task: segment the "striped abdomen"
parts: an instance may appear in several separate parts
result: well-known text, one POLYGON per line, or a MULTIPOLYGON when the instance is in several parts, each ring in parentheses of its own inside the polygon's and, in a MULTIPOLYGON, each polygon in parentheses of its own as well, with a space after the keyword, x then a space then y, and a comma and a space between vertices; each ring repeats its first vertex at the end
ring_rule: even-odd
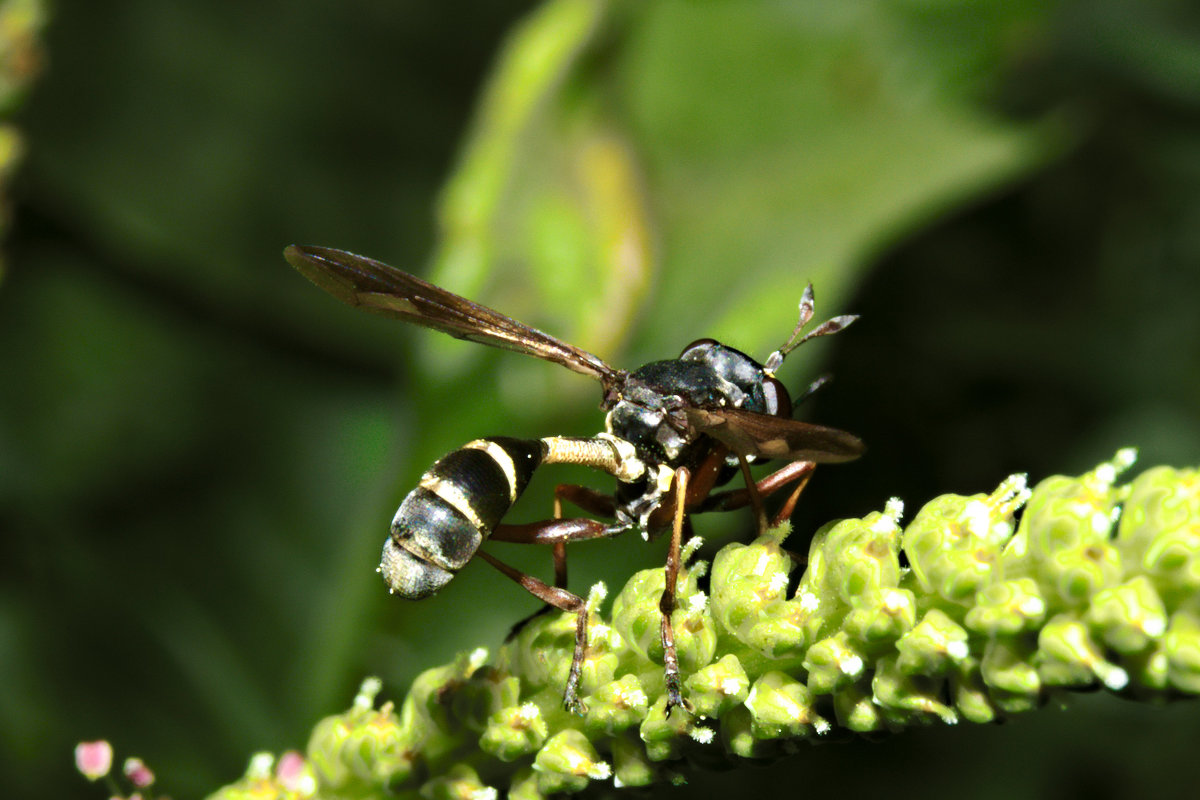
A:
POLYGON ((421 599, 432 595, 448 582, 470 559, 522 493, 543 457, 544 447, 542 441, 497 437, 476 440, 438 460, 422 477, 419 486, 404 499, 393 520, 390 536, 384 546, 380 570, 393 593, 409 599, 421 599))

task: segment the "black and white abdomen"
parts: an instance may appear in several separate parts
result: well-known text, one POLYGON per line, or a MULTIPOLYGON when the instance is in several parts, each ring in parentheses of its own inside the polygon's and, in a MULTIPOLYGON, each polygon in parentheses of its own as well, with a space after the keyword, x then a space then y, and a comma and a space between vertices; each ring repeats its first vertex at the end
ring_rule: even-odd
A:
POLYGON ((408 599, 423 599, 437 592, 468 562, 526 488, 534 471, 542 461, 545 447, 541 441, 496 437, 476 440, 438 460, 422 477, 418 486, 404 499, 393 520, 390 535, 383 548, 380 571, 392 592, 408 599))

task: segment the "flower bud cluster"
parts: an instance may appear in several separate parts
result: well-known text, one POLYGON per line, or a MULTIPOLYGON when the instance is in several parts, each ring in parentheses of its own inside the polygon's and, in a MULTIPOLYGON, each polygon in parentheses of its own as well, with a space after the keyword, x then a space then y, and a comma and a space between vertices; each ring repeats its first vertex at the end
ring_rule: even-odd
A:
POLYGON ((164 795, 156 795, 151 791, 156 779, 155 774, 142 759, 135 757, 126 758, 118 776, 112 772, 114 751, 107 739, 78 743, 74 750, 76 768, 84 777, 93 782, 104 780, 109 790, 110 800, 170 800, 164 795))
POLYGON ((614 599, 610 622, 598 614, 604 592, 594 591, 589 601, 589 647, 579 690, 587 712, 573 715, 562 708, 562 693, 573 655, 575 616, 549 613, 534 620, 490 662, 481 650, 419 676, 397 715, 388 703, 376 709, 372 688, 348 712, 321 722, 309 743, 308 758, 322 797, 542 797, 579 791, 595 780, 628 787, 681 779, 685 767, 775 757, 835 729, 861 733, 895 732, 919 724, 991 721, 1036 707, 1068 690, 1100 688, 1143 700, 1200 694, 1200 471, 1155 467, 1121 488, 1115 480, 1132 462, 1132 451, 1124 451, 1080 478, 1051 477, 1029 491, 1022 476, 1011 477, 989 495, 944 495, 923 506, 905 528, 900 501, 890 501, 882 512, 826 525, 813 536, 802 575, 798 556, 782 547, 789 530, 773 529, 750 544, 728 544, 709 565, 694 562, 680 571, 673 627, 688 709, 666 710, 659 604, 664 585, 663 569, 639 571, 614 599))

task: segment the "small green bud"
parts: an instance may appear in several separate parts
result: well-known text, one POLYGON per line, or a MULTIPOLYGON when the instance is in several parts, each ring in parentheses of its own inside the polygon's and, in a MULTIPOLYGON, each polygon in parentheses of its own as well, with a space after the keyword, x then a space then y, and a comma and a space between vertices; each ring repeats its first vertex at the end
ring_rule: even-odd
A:
POLYGON ((938 497, 923 506, 902 535, 901 542, 912 569, 913 578, 925 593, 932 592, 952 604, 969 605, 975 596, 991 580, 1002 549, 1012 536, 1014 514, 1030 496, 1024 475, 1012 475, 989 495, 962 496, 949 494, 938 497))
POLYGON ((758 604, 785 598, 789 574, 793 567, 792 558, 781 548, 781 542, 791 530, 787 524, 770 530, 749 544, 733 543, 722 548, 713 562, 711 580, 713 613, 731 631, 742 628, 745 624, 737 610, 740 592, 753 594, 758 604))
POLYGON ((519 770, 513 777, 507 796, 507 800, 545 800, 546 796, 539 787, 540 775, 530 767, 526 767, 519 770))
POLYGON ((917 612, 915 595, 907 589, 885 589, 869 600, 865 598, 855 603, 855 609, 844 619, 843 628, 852 640, 861 647, 864 652, 871 654, 888 651, 896 641, 914 627, 917 612))
POLYGON ((457 732, 464 722, 453 714, 454 709, 444 701, 447 695, 458 691, 487 660, 488 652, 484 647, 473 651, 460 653, 452 664, 427 670, 415 679, 402 709, 402 715, 407 723, 411 722, 420 729, 445 733, 457 732))
MULTIPOLYGON (((593 610, 589 617, 588 647, 581 671, 581 692, 586 695, 612 682, 619 666, 624 649, 624 643, 619 633, 612 627, 601 621, 595 610, 599 603, 589 600, 589 605, 593 610)), ((597 599, 593 591, 593 600, 597 599)))
POLYGON ((1037 578, 1049 593, 1043 597, 1056 609, 1080 607, 1096 591, 1121 579, 1121 564, 1119 554, 1110 542, 1116 509, 1125 491, 1113 487, 1116 477, 1133 463, 1135 452, 1123 449, 1110 461, 1079 477, 1053 476, 1040 482, 1035 488, 1013 539, 1005 549, 1001 562, 1005 575, 1010 578, 1029 576, 1037 578))
POLYGON ((692 724, 691 715, 683 709, 673 708, 669 716, 666 713, 666 698, 663 694, 653 704, 646 715, 639 729, 639 736, 645 744, 647 756, 651 761, 663 761, 679 757, 692 724))
POLYGON ((898 668, 905 673, 936 676, 945 674, 953 664, 967 657, 969 652, 967 631, 940 609, 931 609, 914 628, 905 634, 897 641, 896 646, 899 656, 897 663, 898 668))
POLYGON ((833 698, 836 718, 842 727, 858 733, 869 733, 883 730, 885 726, 880 707, 875 703, 872 695, 859 684, 851 684, 835 692, 833 698))
POLYGON ((1165 692, 1170 686, 1170 666, 1164 640, 1160 639, 1149 649, 1131 656, 1127 656, 1122 660, 1131 676, 1132 688, 1136 694, 1140 690, 1149 690, 1141 694, 1165 692))
POLYGON ((613 626, 621 637, 623 642, 642 658, 649 659, 652 652, 657 652, 661 664, 661 624, 660 599, 665 587, 665 577, 661 568, 637 571, 627 582, 614 601, 612 611, 613 626))
MULTIPOLYGON (((624 642, 640 656, 656 664, 663 664, 664 652, 661 637, 662 616, 659 603, 666 584, 663 569, 639 571, 626 585, 613 604, 613 626, 624 642)), ((697 581, 704 573, 703 564, 689 569, 681 568, 676 589, 676 606, 671 618, 680 669, 685 673, 693 672, 709 663, 716 652, 717 632, 708 605, 707 595, 698 589, 697 581)))
POLYGON ((343 715, 331 715, 319 721, 310 735, 307 752, 309 760, 320 784, 337 790, 356 780, 349 766, 342 761, 341 755, 342 747, 349 733, 350 728, 346 723, 343 715))
POLYGON ((748 696, 750 684, 749 680, 737 657, 730 654, 696 672, 686 679, 687 696, 693 707, 694 713, 701 717, 717 717, 736 705, 742 703, 748 696))
POLYGON ((1041 680, 1032 662, 1034 647, 1019 638, 995 638, 987 643, 979 666, 983 679, 993 690, 992 695, 996 703, 1006 712, 1017 713, 1031 710, 1036 707, 1041 691, 1041 680))
POLYGON ((720 719, 721 740, 730 753, 742 758, 756 760, 764 760, 777 757, 781 751, 781 742, 773 739, 763 739, 757 735, 754 728, 755 722, 751 711, 744 705, 738 705, 720 719))
POLYGON ((769 531, 750 545, 733 544, 722 548, 713 564, 711 583, 711 607, 713 616, 720 626, 744 644, 769 658, 779 658, 800 653, 806 641, 805 620, 809 616, 799 602, 785 600, 789 574, 793 566, 792 560, 779 544, 791 529, 786 525, 769 531))
POLYGON ((1200 470, 1190 469, 1179 470, 1164 466, 1150 469, 1138 476, 1131 484, 1118 529, 1117 545, 1130 566, 1146 573, 1154 582, 1166 601, 1173 606, 1200 590, 1200 499, 1200 470))
POLYGON ((807 644, 813 637, 812 633, 818 628, 821 618, 811 610, 815 604, 810 604, 809 598, 771 601, 761 607, 761 616, 755 624, 743 628, 733 635, 745 646, 771 660, 802 656, 807 644))
POLYGON ((942 694, 942 679, 906 674, 897 667, 897 657, 886 657, 878 660, 871 686, 875 702, 882 708, 888 720, 905 726, 926 717, 935 716, 946 724, 956 724, 959 716, 954 709, 944 704, 938 699, 942 694))
POLYGON ((536 751, 544 744, 548 735, 547 723, 539 706, 531 702, 518 705, 513 705, 498 711, 489 718, 487 726, 480 738, 480 748, 501 760, 507 762, 536 751))
POLYGON ((900 570, 898 555, 901 533, 898 523, 904 505, 894 498, 883 512, 874 512, 861 519, 844 520, 834 525, 824 540, 824 546, 829 555, 827 560, 831 567, 825 584, 841 602, 853 607, 863 602, 870 604, 882 591, 899 586, 900 570))
POLYGON ((680 667, 684 674, 693 673, 712 662, 717 650, 718 632, 708 604, 708 596, 697 588, 696 582, 703 574, 702 565, 697 565, 687 573, 687 579, 681 582, 681 589, 672 619, 676 648, 680 667))
POLYGON ((764 738, 789 738, 826 733, 831 725, 814 711, 812 699, 812 693, 801 683, 778 671, 769 671, 755 682, 744 704, 752 716, 752 729, 755 735, 764 738))
POLYGON ((843 631, 816 643, 808 650, 803 665, 808 674, 808 688, 816 694, 828 694, 858 680, 865 670, 865 662, 863 656, 848 642, 848 637, 843 631))
POLYGON ((1200 693, 1200 615, 1191 610, 1181 610, 1173 614, 1163 642, 1168 663, 1169 679, 1172 685, 1179 690, 1190 693, 1200 693))
POLYGON ((591 780, 605 780, 611 776, 611 766, 603 761, 591 743, 582 732, 572 729, 566 729, 552 736, 536 755, 532 768, 541 774, 538 783, 540 791, 544 794, 582 791, 591 780))
POLYGON ((632 674, 627 674, 620 679, 603 685, 594 693, 584 698, 587 711, 584 723, 588 732, 593 735, 612 735, 638 724, 645 716, 649 706, 649 700, 637 677, 632 674))
POLYGON ((1196 595, 1200 588, 1200 523, 1195 523, 1160 532, 1151 542, 1142 559, 1144 567, 1170 605, 1174 606, 1196 595))
POLYGON ((492 666, 484 666, 474 672, 448 695, 453 716, 461 721, 470 730, 481 732, 489 724, 491 716, 500 710, 517 704, 520 690, 519 679, 492 666))
POLYGON ((529 620, 513 639, 506 643, 500 650, 497 661, 498 668, 510 673, 520 675, 527 686, 543 687, 556 686, 560 692, 566 682, 574 652, 576 628, 576 618, 575 614, 550 612, 529 620))
POLYGON ((1049 620, 1039 633, 1039 647, 1034 660, 1043 683, 1049 686, 1083 687, 1092 685, 1097 679, 1111 691, 1121 691, 1129 682, 1128 673, 1123 669, 1105 660, 1084 623, 1073 615, 1063 613, 1049 620))
POLYGON ((421 795, 428 800, 497 800, 498 792, 495 788, 484 785, 475 770, 464 764, 457 764, 448 769, 445 773, 429 780, 422 786, 421 795))
POLYGON ((1036 628, 1045 617, 1046 607, 1039 585, 1030 577, 996 583, 987 587, 977 595, 976 604, 966 615, 964 622, 968 629, 989 636, 1009 636, 1036 628))
POLYGON ((1128 654, 1140 652, 1153 646, 1154 642, 1162 636, 1167 626, 1167 612, 1161 599, 1149 578, 1141 574, 1123 583, 1096 593, 1084 617, 1085 621, 1096 628, 1105 643, 1119 653, 1128 654))
POLYGON ((648 786, 658 778, 658 770, 654 763, 650 761, 641 742, 625 734, 612 739, 613 777, 613 784, 616 788, 648 786))
POLYGON ((332 790, 340 794, 359 796, 373 794, 385 785, 393 785, 407 780, 413 769, 413 753, 426 737, 418 733, 419 727, 410 720, 403 722, 397 717, 390 701, 377 710, 372 706, 379 687, 377 679, 367 679, 353 707, 343 714, 325 718, 315 727, 308 743, 307 754, 315 777, 323 790, 332 790))
POLYGON ((950 699, 965 721, 980 724, 991 723, 997 719, 999 712, 992 700, 991 695, 982 675, 979 659, 972 656, 954 665, 949 674, 950 699))

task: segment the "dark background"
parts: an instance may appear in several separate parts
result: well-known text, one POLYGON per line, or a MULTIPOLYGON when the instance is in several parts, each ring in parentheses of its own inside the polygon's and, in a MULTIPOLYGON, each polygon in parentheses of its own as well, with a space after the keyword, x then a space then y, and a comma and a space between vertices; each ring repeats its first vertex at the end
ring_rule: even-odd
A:
MULTIPOLYGON (((864 318, 848 332, 796 352, 782 376, 796 388, 828 369, 837 379, 802 409, 804 417, 856 431, 871 447, 859 463, 819 471, 796 516, 797 537, 829 519, 877 510, 894 494, 915 508, 940 492, 988 492, 1009 473, 1081 473, 1126 444, 1140 447, 1142 464, 1195 465, 1200 442, 1200 17, 1189 2, 866 4, 841 12, 824 3, 613 3, 575 44, 546 25, 539 42, 560 42, 562 73, 533 94, 528 75, 497 70, 502 47, 536 3, 122 2, 60 4, 44 37, 47 68, 16 117, 30 149, 10 191, 14 214, 0 298, 0 761, 13 796, 98 797, 71 769, 74 742, 103 736, 149 762, 172 797, 198 797, 239 776, 252 751, 302 748, 315 720, 346 707, 363 675, 379 674, 395 699, 416 673, 480 644, 493 646, 534 601, 477 564, 437 598, 416 606, 389 600, 373 571, 394 505, 433 458, 480 434, 592 433, 602 422, 586 379, 353 312, 323 297, 280 259, 292 240, 357 250, 416 271, 628 366, 673 355, 692 339, 711 334, 761 357, 790 331, 800 287, 814 280, 820 318, 853 310, 864 318), (515 134, 479 109, 496 94, 529 100, 515 134), (632 237, 632 263, 612 256, 613 229, 632 237), (484 198, 488 173, 504 177, 489 205, 484 198), (463 192, 438 195, 453 175, 463 192)), ((997 726, 928 730, 881 741, 814 747, 766 770, 705 777, 672 796, 712 796, 771 790, 993 797, 1183 796, 1195 780, 1196 707, 1147 708, 1098 695, 997 726)), ((662 547, 630 539, 578 547, 572 585, 622 578, 662 559, 662 547)), ((543 515, 549 485, 547 476, 513 516, 543 515)), ((503 556, 548 575, 545 553, 503 556)), ((744 534, 750 522, 735 515, 709 536, 744 534)))

